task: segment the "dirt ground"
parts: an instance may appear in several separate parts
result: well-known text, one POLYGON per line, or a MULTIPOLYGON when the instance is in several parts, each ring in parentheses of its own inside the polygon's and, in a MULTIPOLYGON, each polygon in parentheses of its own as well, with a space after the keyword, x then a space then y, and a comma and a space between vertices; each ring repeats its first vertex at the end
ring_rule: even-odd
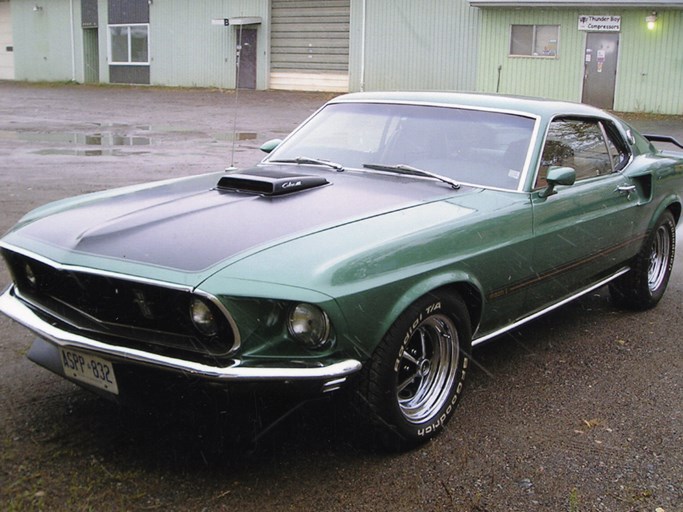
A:
MULTIPOLYGON (((33 336, 5 317, 0 317, 0 510, 101 511, 113 510, 272 511, 278 510, 363 511, 683 511, 683 264, 679 255, 667 293, 658 307, 643 314, 616 310, 604 289, 474 351, 476 365, 457 415, 438 439, 408 453, 388 455, 355 431, 338 400, 313 401, 297 408, 263 409, 255 419, 251 440, 214 449, 220 437, 213 426, 222 424, 229 433, 232 419, 214 408, 186 401, 144 411, 123 410, 90 394, 29 362, 24 356, 33 336)), ((30 209, 52 200, 125 184, 203 172, 255 163, 262 157, 257 147, 270 138, 282 137, 327 99, 325 94, 239 91, 237 102, 233 91, 112 87, 42 86, 0 82, 0 231, 5 231, 30 209), (233 125, 237 134, 233 159, 233 125)), ((675 134, 683 140, 683 117, 628 116, 646 131, 675 134)), ((5 268, 1 268, 0 287, 10 282, 5 268)), ((250 414, 251 406, 230 414, 250 414)))

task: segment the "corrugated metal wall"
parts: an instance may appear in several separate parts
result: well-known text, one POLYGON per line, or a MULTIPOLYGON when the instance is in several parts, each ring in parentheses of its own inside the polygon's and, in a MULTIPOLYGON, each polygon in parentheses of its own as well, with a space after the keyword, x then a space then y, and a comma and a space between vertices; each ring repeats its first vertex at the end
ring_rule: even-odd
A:
POLYGON ((11 0, 11 6, 14 49, 15 79, 20 80, 43 81, 55 81, 82 80, 82 41, 80 29, 80 2, 73 2, 73 21, 70 0, 53 0, 42 2, 31 0, 11 0), (74 29, 72 37, 72 21, 74 29), (41 8, 35 10, 36 5, 41 8))
POLYGON ((466 0, 354 0, 352 4, 352 47, 351 90, 382 90, 415 90, 422 89, 435 90, 473 90, 476 83, 476 74, 479 9, 471 8, 466 0), (363 32, 363 11, 366 18, 363 32))
POLYGON ((683 115, 683 10, 663 11, 659 10, 655 30, 651 31, 646 29, 644 19, 648 12, 640 11, 624 16, 622 23, 622 33, 620 49, 620 59, 617 78, 615 109, 622 111, 638 111, 664 113, 683 115))
POLYGON ((235 75, 236 28, 212 24, 210 20, 244 16, 257 16, 263 18, 263 23, 256 26, 258 31, 257 88, 266 89, 267 75, 268 37, 268 25, 269 0, 205 0, 200 2, 195 0, 164 0, 154 2, 150 7, 150 33, 151 83, 158 85, 198 86, 235 88, 235 75))
MULTIPOLYGON (((348 65, 344 63, 344 43, 339 41, 339 67, 348 66, 348 80, 340 86, 339 77, 347 77, 344 70, 309 69, 310 73, 298 72, 295 88, 329 90, 456 89, 544 96, 577 101, 581 99, 585 34, 577 28, 579 14, 621 15, 622 19, 615 96, 615 110, 683 114, 683 10, 658 8, 657 29, 648 32, 644 23, 649 10, 633 8, 585 9, 474 9, 464 0, 337 0, 349 6, 348 65), (559 24, 561 28, 558 59, 538 59, 508 56, 509 32, 511 24, 559 24), (331 76, 330 84, 322 84, 321 75, 331 76)), ((154 0, 150 5, 150 78, 151 84, 234 88, 236 28, 212 25, 211 19, 253 16, 263 18, 258 30, 257 89, 278 86, 276 73, 292 71, 276 67, 287 66, 277 55, 272 57, 273 69, 271 74, 270 33, 271 0, 154 0)), ((36 0, 14 0, 10 2, 16 80, 84 81, 84 39, 81 24, 81 2, 77 0, 52 0, 37 3, 43 8, 35 11, 36 0)), ((102 82, 110 81, 107 53, 108 0, 99 0, 99 77, 102 82)), ((291 0, 296 4, 325 5, 311 0, 291 0)), ((300 71, 306 71, 304 63, 298 63, 300 71)), ((277 9, 280 0, 272 0, 277 9)))
POLYGON ((14 57, 13 48, 12 29, 9 0, 0 0, 0 79, 14 79, 14 57))
POLYGON ((481 19, 480 53, 477 88, 485 92, 495 92, 498 88, 501 93, 530 95, 581 102, 586 33, 578 30, 578 15, 613 15, 622 17, 615 93, 615 110, 657 112, 683 115, 683 11, 658 11, 657 28, 653 31, 646 30, 645 17, 650 13, 645 9, 610 9, 559 9, 549 10, 531 9, 525 10, 483 9, 481 19), (559 58, 553 59, 508 56, 511 24, 560 24, 559 58), (498 67, 502 68, 498 83, 498 67))
POLYGON ((578 16, 575 12, 558 10, 546 11, 535 9, 531 10, 482 10, 478 80, 478 89, 485 92, 495 92, 557 98, 578 101, 581 93, 583 65, 583 51, 585 43, 585 34, 577 30, 578 16), (557 58, 509 57, 511 24, 560 25, 560 31, 557 58))

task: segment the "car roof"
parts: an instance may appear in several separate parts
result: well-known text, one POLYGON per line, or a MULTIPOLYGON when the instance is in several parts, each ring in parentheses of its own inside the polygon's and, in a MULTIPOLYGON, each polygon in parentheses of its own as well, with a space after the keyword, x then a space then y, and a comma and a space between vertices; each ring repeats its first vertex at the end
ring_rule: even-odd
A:
POLYGON ((460 106, 470 108, 479 108, 512 112, 524 113, 548 119, 560 115, 593 116, 612 118, 612 116, 601 110, 591 106, 577 103, 538 98, 479 93, 441 92, 364 92, 346 94, 333 99, 329 103, 348 102, 381 102, 446 106, 460 106))

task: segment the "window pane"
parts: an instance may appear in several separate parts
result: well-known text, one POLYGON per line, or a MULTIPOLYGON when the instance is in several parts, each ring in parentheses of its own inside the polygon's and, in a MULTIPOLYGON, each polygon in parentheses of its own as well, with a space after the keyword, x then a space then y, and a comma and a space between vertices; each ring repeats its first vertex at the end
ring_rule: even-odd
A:
POLYGON ((564 166, 571 167, 576 170, 577 180, 598 176, 612 172, 612 164, 602 132, 597 122, 576 120, 559 120, 552 123, 548 133, 548 137, 542 159, 542 166, 546 173, 549 166, 564 166))
POLYGON ((148 62, 148 26, 130 26, 131 36, 131 62, 148 62))
POLYGON ((532 55, 533 33, 534 25, 512 25, 511 36, 510 55, 532 55))
POLYGON ((607 136, 606 140, 612 160, 614 170, 620 170, 627 164, 630 157, 630 152, 627 145, 618 133, 618 131, 612 123, 603 122, 603 126, 607 136))
POLYGON ((573 121, 575 136, 574 144, 575 152, 574 158, 577 171, 577 179, 591 177, 610 173, 612 169, 611 159, 599 125, 595 122, 589 122, 573 121))
POLYGON ((535 124, 533 119, 512 114, 462 109, 405 105, 363 104, 330 104, 293 135, 272 154, 273 160, 295 159, 302 155, 336 162, 348 168, 363 168, 364 163, 384 166, 409 165, 440 174, 462 182, 507 189, 516 189, 523 174, 530 142, 535 124))
POLYGON ((111 55, 112 62, 128 62, 128 27, 110 27, 111 55))
POLYGON ((540 25, 536 27, 536 38, 534 50, 534 55, 541 56, 556 56, 557 53, 559 26, 540 25))

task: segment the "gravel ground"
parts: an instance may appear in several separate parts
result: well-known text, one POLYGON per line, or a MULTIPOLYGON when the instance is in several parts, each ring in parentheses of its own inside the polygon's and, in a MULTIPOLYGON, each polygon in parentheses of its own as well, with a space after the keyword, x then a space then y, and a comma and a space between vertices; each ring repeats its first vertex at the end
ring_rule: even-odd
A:
MULTIPOLYGON (((683 511, 683 308, 683 265, 679 257, 666 296, 655 310, 642 313, 624 312, 613 307, 604 289, 475 351, 476 365, 458 413, 440 438, 408 453, 389 455, 375 448, 373 440, 360 436, 348 422, 343 401, 315 401, 290 409, 291 404, 264 404, 252 418, 253 443, 227 443, 220 453, 212 449, 221 438, 211 427, 221 423, 228 433, 232 420, 210 404, 180 402, 139 411, 124 410, 99 399, 29 362, 24 356, 32 335, 4 317, 0 318, 0 510, 135 510, 260 511, 264 510, 529 511, 683 511), (291 410, 274 428, 269 424, 291 410)), ((71 86, 39 86, 0 81, 0 230, 6 230, 29 210, 48 201, 120 185, 184 175, 255 163, 261 157, 257 147, 268 139, 285 135, 328 98, 320 94, 240 91, 236 102, 233 91, 71 86), (233 124, 238 134, 233 159, 233 124)), ((683 136, 683 117, 628 116, 643 130, 683 136)), ((10 282, 6 269, 0 270, 0 285, 10 282)), ((249 405, 230 414, 248 415, 253 408, 249 405)))

